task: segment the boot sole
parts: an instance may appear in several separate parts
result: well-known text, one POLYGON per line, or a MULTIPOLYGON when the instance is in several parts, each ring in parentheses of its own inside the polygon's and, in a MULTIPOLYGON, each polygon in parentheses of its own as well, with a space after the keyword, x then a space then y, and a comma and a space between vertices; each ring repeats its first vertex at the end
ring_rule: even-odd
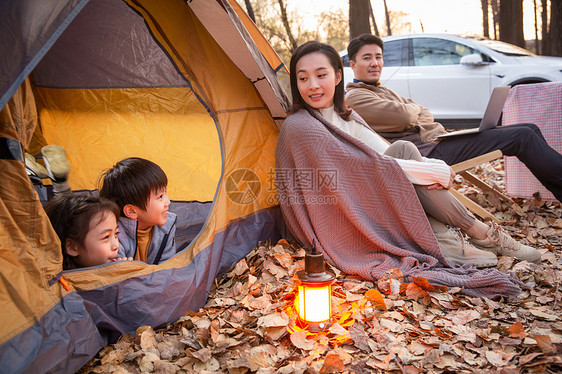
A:
POLYGON ((448 255, 444 257, 449 261, 449 262, 460 265, 468 264, 472 264, 478 268, 492 267, 496 266, 498 262, 497 258, 495 259, 484 260, 480 258, 472 258, 464 256, 448 255))
POLYGON ((537 264, 541 262, 542 260, 542 256, 539 251, 538 256, 539 257, 537 257, 533 259, 529 259, 523 258, 519 256, 508 254, 504 254, 499 250, 495 249, 498 247, 489 248, 491 247, 484 247, 472 242, 472 243, 476 248, 481 250, 483 251, 487 251, 495 254, 499 256, 505 256, 512 257, 518 260, 522 261, 526 261, 537 264))
POLYGON ((51 173, 54 178, 59 179, 63 178, 66 179, 70 170, 70 164, 66 157, 66 152, 64 148, 58 145, 49 145, 42 148, 41 152, 48 171, 51 173))
POLYGON ((43 179, 48 178, 48 173, 44 166, 38 163, 33 156, 27 153, 25 153, 25 164, 27 168, 28 169, 35 174, 38 178, 43 179))

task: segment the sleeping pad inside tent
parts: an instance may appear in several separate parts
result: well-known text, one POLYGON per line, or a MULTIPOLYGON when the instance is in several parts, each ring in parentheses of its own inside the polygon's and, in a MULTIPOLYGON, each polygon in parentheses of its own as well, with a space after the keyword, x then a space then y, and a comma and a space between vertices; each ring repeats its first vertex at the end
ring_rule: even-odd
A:
POLYGON ((214 278, 247 254, 260 241, 279 239, 284 226, 275 197, 274 154, 279 125, 289 105, 275 73, 283 64, 249 19, 240 20, 241 10, 234 0, 160 0, 87 0, 9 1, 0 4, 5 23, 0 28, 0 47, 2 51, 0 121, 2 187, 0 191, 0 253, 2 309, 1 313, 0 372, 75 372, 103 346, 123 333, 133 333, 141 325, 158 326, 176 320, 187 311, 203 307, 214 278), (22 151, 37 155, 46 143, 64 146, 71 166, 69 182, 73 191, 96 191, 100 174, 125 157, 142 157, 154 161, 167 173, 171 210, 178 214, 176 244, 180 251, 172 258, 156 266, 134 260, 63 272, 60 243, 25 172, 22 151))

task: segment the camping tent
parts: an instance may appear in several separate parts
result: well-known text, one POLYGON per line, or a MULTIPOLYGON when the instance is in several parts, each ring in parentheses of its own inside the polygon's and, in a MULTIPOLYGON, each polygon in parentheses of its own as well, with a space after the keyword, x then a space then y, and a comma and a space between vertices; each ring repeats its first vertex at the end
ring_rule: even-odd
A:
POLYGON ((75 372, 104 345, 120 334, 133 332, 141 325, 158 326, 175 320, 188 310, 202 308, 215 276, 233 265, 261 240, 276 239, 284 228, 273 182, 274 150, 280 125, 289 104, 275 74, 284 68, 277 55, 234 0, 7 0, 0 3, 3 21, 0 27, 0 109, 0 169, 2 173, 0 193, 0 295, 3 307, 0 313, 0 372, 75 372), (161 265, 148 265, 134 260, 63 272, 60 245, 21 162, 21 147, 36 154, 45 143, 65 146, 71 166, 70 184, 73 190, 96 190, 98 175, 123 157, 136 156, 152 159, 168 174, 172 210, 179 214, 177 242, 182 251, 161 265))

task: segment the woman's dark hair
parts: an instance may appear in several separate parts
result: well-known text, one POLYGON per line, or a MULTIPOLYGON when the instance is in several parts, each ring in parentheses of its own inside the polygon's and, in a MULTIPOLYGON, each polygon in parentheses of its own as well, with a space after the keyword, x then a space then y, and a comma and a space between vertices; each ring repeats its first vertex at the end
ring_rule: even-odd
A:
POLYGON ((378 45, 381 49, 381 51, 384 51, 384 43, 381 38, 377 36, 369 34, 362 34, 352 40, 349 44, 347 48, 348 56, 349 59, 355 61, 356 56, 360 48, 365 45, 369 45, 373 44, 378 45))
POLYGON ((131 204, 145 210, 152 192, 167 187, 168 181, 165 173, 158 165, 151 161, 144 159, 135 157, 131 157, 120 161, 102 175, 102 180, 103 184, 100 190, 100 196, 113 201, 118 205, 121 212, 126 204, 131 204))
POLYGON ((66 240, 71 239, 83 246, 86 235, 90 230, 106 218, 110 214, 114 214, 117 220, 120 215, 120 210, 116 203, 109 200, 92 195, 89 193, 81 193, 68 192, 55 195, 48 203, 45 209, 53 227, 61 242, 63 257, 63 270, 72 269, 80 267, 73 256, 68 256, 66 249, 66 240), (102 213, 98 222, 94 222, 92 226, 92 220, 98 213, 102 213))
POLYGON ((334 109, 344 120, 348 120, 351 110, 346 107, 344 99, 345 90, 344 89, 343 64, 338 52, 332 46, 316 41, 308 41, 295 49, 290 61, 290 84, 293 104, 292 105, 291 112, 293 113, 301 109, 306 109, 309 111, 312 109, 305 101, 300 94, 297 83, 297 78, 296 65, 299 60, 306 55, 317 52, 324 54, 328 59, 336 74, 339 72, 341 73, 341 80, 335 88, 334 99, 334 109))

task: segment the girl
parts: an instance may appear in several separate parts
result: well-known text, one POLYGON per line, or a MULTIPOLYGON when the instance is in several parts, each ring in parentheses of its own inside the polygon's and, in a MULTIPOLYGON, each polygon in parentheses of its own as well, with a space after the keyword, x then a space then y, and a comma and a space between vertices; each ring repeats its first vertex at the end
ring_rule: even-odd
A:
POLYGON ((61 241, 63 256, 63 270, 100 265, 118 260, 131 260, 131 258, 116 258, 119 247, 117 221, 119 214, 119 209, 117 205, 109 200, 93 196, 87 193, 77 193, 67 192, 53 197, 46 206, 46 211, 55 230, 61 241))
MULTIPOLYGON (((378 279, 385 276, 385 270, 400 268, 405 276, 423 276, 438 284, 462 286, 475 295, 516 295, 520 289, 498 271, 489 271, 485 277, 474 275, 479 273, 472 267, 450 268, 449 262, 461 264, 470 263, 483 267, 496 265, 497 259, 493 253, 480 250, 456 237, 452 240, 449 230, 441 224, 450 243, 444 255, 429 225, 424 209, 444 224, 462 223, 467 232, 473 230, 486 235, 491 228, 474 218, 446 189, 451 185, 454 175, 446 164, 422 158, 411 143, 403 142, 390 146, 368 127, 358 115, 346 108, 344 101, 343 68, 339 54, 330 46, 312 40, 295 49, 290 64, 290 77, 293 102, 292 114, 284 121, 276 150, 277 185, 281 208, 291 232, 301 241, 310 244, 314 237, 330 261, 347 273, 356 274, 368 279, 378 279), (328 171, 336 174, 329 185, 321 174, 328 171), (306 180, 301 174, 311 170, 314 174, 306 180), (414 192, 422 196, 430 194, 421 204, 414 192), (396 160, 382 155, 382 153, 409 160, 396 160)), ((526 247, 522 254, 536 261, 541 256, 534 248, 526 247)))

